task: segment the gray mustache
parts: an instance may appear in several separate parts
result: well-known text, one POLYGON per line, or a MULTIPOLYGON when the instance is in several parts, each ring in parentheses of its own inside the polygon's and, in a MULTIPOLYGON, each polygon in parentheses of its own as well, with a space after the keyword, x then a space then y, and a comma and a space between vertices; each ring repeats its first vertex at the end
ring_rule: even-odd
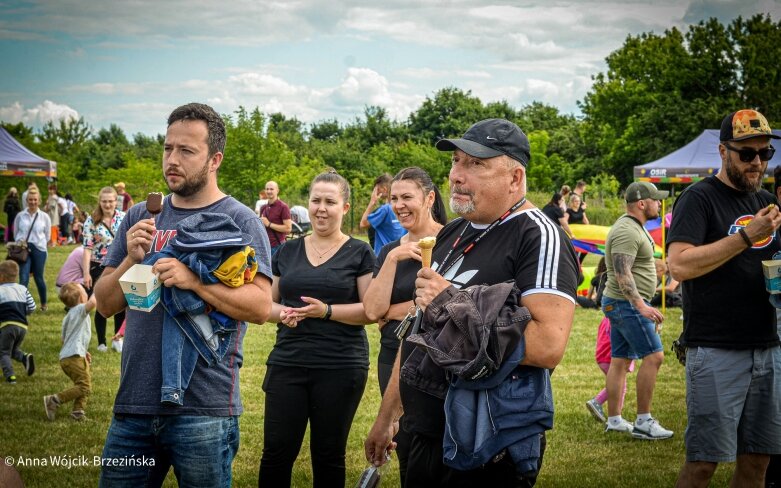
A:
POLYGON ((458 186, 452 186, 451 189, 451 193, 453 194, 457 194, 466 195, 471 197, 474 196, 474 193, 470 191, 464 189, 458 186))

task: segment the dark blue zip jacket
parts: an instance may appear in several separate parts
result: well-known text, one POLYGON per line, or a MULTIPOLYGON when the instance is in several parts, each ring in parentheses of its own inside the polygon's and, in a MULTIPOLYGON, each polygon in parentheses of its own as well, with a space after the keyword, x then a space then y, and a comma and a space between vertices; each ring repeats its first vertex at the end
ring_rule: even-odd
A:
POLYGON ((407 339, 418 346, 402 367, 402 375, 407 383, 424 391, 438 393, 444 390, 446 425, 443 447, 444 463, 456 469, 467 470, 478 468, 502 452, 511 456, 520 474, 537 472, 540 452, 540 434, 553 426, 553 402, 548 369, 519 365, 525 354, 524 330, 531 317, 527 309, 519 305, 521 293, 513 283, 501 283, 496 285, 476 285, 459 291, 452 287, 437 296, 427 308, 420 334, 413 334, 407 339), (437 378, 442 378, 440 367, 444 370, 447 383, 443 385, 437 378))

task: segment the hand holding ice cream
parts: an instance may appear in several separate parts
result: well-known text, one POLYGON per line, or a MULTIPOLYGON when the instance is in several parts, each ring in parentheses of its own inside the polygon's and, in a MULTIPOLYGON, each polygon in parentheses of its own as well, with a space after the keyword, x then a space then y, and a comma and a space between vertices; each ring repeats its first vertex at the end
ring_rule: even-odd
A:
POLYGON ((436 237, 432 236, 421 238, 418 244, 421 250, 422 266, 429 268, 431 267, 432 255, 433 248, 436 243, 436 237))

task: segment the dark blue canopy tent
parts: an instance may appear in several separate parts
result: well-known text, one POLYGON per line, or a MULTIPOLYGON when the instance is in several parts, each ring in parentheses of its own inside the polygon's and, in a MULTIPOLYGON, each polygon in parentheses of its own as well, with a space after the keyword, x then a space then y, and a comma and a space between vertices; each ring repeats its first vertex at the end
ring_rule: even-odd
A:
POLYGON ((47 160, 37 155, 22 145, 9 133, 2 127, 0 127, 0 176, 40 177, 57 178, 57 166, 56 162, 47 160))
MULTIPOLYGON (((688 184, 717 173, 721 166, 721 159, 718 152, 719 138, 719 130, 715 129, 705 130, 694 140, 677 150, 655 161, 642 165, 634 167, 634 180, 656 183, 681 183, 688 184)), ((778 150, 773 158, 769 161, 765 176, 765 181, 772 183, 774 169, 781 164, 781 141, 773 141, 774 145, 778 150)), ((781 130, 772 130, 775 135, 781 136, 781 130)))

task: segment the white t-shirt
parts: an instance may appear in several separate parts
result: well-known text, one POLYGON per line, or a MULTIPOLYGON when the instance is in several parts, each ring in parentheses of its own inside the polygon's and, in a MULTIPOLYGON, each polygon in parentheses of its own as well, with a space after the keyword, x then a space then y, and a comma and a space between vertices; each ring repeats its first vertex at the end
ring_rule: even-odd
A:
POLYGON ((69 213, 69 208, 68 203, 66 199, 62 197, 58 197, 58 202, 59 214, 61 217, 69 213))
POLYGON ((87 352, 91 336, 91 323, 90 314, 86 311, 85 304, 82 303, 70 309, 63 320, 62 327, 62 335, 63 345, 60 352, 59 359, 61 360, 75 355, 85 357, 87 352))

